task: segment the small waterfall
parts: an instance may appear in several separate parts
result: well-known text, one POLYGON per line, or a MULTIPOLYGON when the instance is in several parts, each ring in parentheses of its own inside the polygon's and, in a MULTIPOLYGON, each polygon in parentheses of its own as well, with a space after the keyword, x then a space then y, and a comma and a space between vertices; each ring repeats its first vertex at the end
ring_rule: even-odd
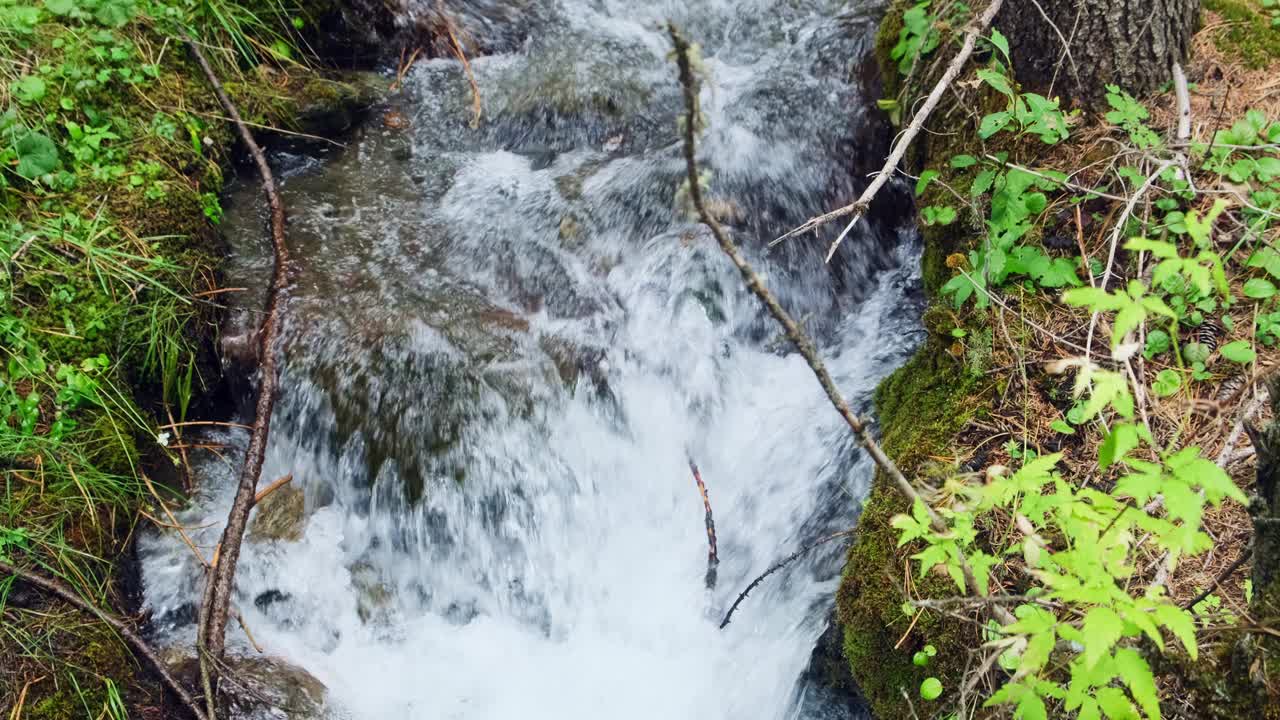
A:
MULTIPOLYGON (((918 338, 917 240, 889 209, 863 224, 829 267, 821 261, 828 236, 797 238, 771 251, 766 241, 857 192, 885 151, 864 70, 880 3, 565 0, 543 8, 519 50, 471 59, 485 108, 480 128, 470 129, 471 88, 455 62, 418 62, 388 111, 397 122, 370 121, 344 148, 275 157, 291 219, 294 284, 288 295, 283 379, 262 482, 292 472, 292 500, 275 504, 287 531, 250 530, 238 574, 237 605, 266 652, 305 668, 327 686, 334 717, 507 719, 852 718, 853 710, 818 700, 801 676, 829 613, 843 553, 835 544, 810 555, 758 589, 723 632, 718 621, 746 581, 818 535, 851 526, 872 472, 803 362, 790 349, 703 228, 681 215, 674 200, 684 172, 675 130, 680 101, 661 21, 671 17, 702 43, 707 75, 702 101, 710 125, 700 150, 718 212, 787 306, 817 336, 839 385, 866 412, 873 386, 907 356, 918 338), (719 584, 708 592, 702 503, 686 462, 696 460, 709 487, 720 540, 719 584)), ((200 576, 191 551, 172 534, 150 533, 141 542, 148 605, 164 640, 190 644, 200 576)), ((243 434, 230 428, 203 436, 225 449, 193 455, 200 491, 181 519, 198 545, 213 547, 230 501, 243 434)), ((228 197, 229 284, 263 288, 269 261, 257 188, 248 185, 228 197)), ((250 326, 257 300, 247 292, 230 314, 229 336, 250 326)), ((233 625, 230 652, 253 653, 233 625)))

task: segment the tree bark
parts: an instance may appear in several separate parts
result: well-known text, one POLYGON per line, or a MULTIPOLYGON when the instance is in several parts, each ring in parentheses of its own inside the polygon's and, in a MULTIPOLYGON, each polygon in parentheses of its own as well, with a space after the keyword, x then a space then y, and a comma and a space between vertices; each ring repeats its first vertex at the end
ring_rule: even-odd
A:
POLYGON ((1023 0, 1008 4, 997 17, 995 25, 1009 38, 1015 75, 1025 91, 1062 96, 1066 101, 1094 107, 1103 98, 1107 84, 1114 84, 1138 97, 1154 92, 1171 79, 1173 63, 1184 63, 1199 16, 1200 0, 1023 0))

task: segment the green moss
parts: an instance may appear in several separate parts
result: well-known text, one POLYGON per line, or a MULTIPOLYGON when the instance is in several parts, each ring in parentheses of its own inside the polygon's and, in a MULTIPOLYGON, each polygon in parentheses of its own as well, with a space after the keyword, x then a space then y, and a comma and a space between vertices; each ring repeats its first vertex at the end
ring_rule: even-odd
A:
MULTIPOLYGON (((203 75, 176 38, 164 36, 165 26, 140 15, 121 25, 102 26, 94 17, 53 16, 44 12, 31 34, 14 36, 15 54, 28 60, 0 73, 0 87, 8 87, 22 73, 43 75, 50 90, 41 97, 12 102, 17 121, 54 141, 64 173, 51 182, 14 179, 0 206, 1 246, 23 249, 10 262, 1 345, 17 345, 32 362, 11 388, 38 401, 33 415, 0 417, 4 450, 0 464, 26 476, 0 498, 0 525, 24 529, 34 540, 15 560, 57 569, 78 587, 88 585, 95 596, 111 586, 112 567, 136 525, 138 504, 146 492, 139 477, 142 447, 168 463, 154 443, 155 425, 189 366, 212 368, 194 387, 213 386, 218 367, 204 360, 212 351, 212 307, 185 299, 216 286, 221 245, 215 223, 224 171, 235 148, 235 135, 203 75), (103 354, 107 369, 89 371, 104 401, 99 405, 66 397, 67 379, 57 371, 103 354), (108 133, 83 142, 82 127, 108 133), (34 417, 34 427, 19 424, 34 417)), ((32 611, 8 608, 0 622, 0 653, 12 661, 0 674, 0 699, 13 699, 28 678, 46 677, 28 689, 23 718, 78 718, 102 716, 109 678, 131 708, 154 688, 153 679, 136 676, 130 654, 110 630, 51 600, 32 611)), ((388 81, 375 75, 325 76, 300 64, 277 70, 238 67, 232 53, 213 50, 225 39, 215 30, 201 41, 250 120, 266 125, 321 134, 347 128, 357 112, 385 92, 388 81)), ((255 0, 228 6, 287 24, 288 18, 255 0)), ((8 371, 0 367, 0 389, 9 383, 8 371)), ((109 592, 103 606, 120 608, 109 592)))
MULTIPOLYGON (((903 689, 912 694, 925 677, 939 676, 947 687, 954 687, 974 639, 969 628, 948 617, 933 613, 923 614, 901 646, 895 647, 912 620, 900 610, 904 600, 904 571, 910 551, 897 546, 898 532, 890 526, 891 517, 908 509, 902 494, 878 472, 858 522, 859 537, 850 551, 836 601, 841 625, 844 629, 844 649, 852 674, 880 720, 910 717, 900 694, 903 689), (928 642, 940 650, 927 670, 913 665, 912 654, 928 642)), ((885 450, 908 476, 922 472, 931 455, 943 453, 959 428, 981 407, 979 379, 945 351, 945 338, 932 337, 907 364, 880 384, 875 397, 885 450)), ((931 576, 913 579, 918 595, 944 597, 956 594, 950 579, 931 576)))
POLYGON ((903 89, 903 79, 899 71, 898 62, 891 58, 891 52, 897 44, 904 25, 902 19, 903 12, 911 6, 910 0, 893 0, 880 24, 875 40, 874 57, 880 70, 884 98, 896 98, 903 89))
POLYGON ((1214 32, 1215 45, 1222 51, 1237 58, 1252 69, 1268 68, 1280 55, 1280 29, 1272 26, 1270 17, 1265 15, 1256 4, 1245 0, 1205 0, 1204 8, 1220 15, 1228 23, 1227 27, 1214 32))

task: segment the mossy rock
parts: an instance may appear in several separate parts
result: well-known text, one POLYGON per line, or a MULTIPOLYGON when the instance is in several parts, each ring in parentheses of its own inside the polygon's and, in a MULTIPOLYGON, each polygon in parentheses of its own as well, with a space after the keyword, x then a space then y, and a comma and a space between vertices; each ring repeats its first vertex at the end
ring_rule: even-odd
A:
POLYGON ((302 538, 306 526, 305 501, 305 492, 300 488, 288 484, 273 491, 257 505, 255 514, 249 525, 248 535, 251 540, 259 542, 270 541, 296 542, 302 538))
MULTIPOLYGON (((879 720, 911 717, 902 699, 903 690, 912 695, 927 676, 941 677, 946 688, 956 687, 975 639, 971 627, 942 614, 923 613, 909 634, 905 632, 912 618, 902 612, 905 567, 912 549, 897 547, 898 531, 889 524, 893 516, 910 510, 904 497, 890 481, 878 472, 858 523, 859 536, 848 554, 844 575, 837 596, 838 619, 844 630, 844 652, 853 676, 879 720), (926 644, 933 644, 939 651, 927 669, 913 665, 912 655, 926 644)), ((980 409, 981 380, 945 351, 941 338, 929 340, 909 362, 880 384, 876 393, 876 405, 883 430, 883 447, 908 477, 920 473, 930 461, 928 456, 944 452, 958 429, 980 409)), ((949 579, 932 575, 913 579, 921 597, 951 597, 958 591, 949 579)))

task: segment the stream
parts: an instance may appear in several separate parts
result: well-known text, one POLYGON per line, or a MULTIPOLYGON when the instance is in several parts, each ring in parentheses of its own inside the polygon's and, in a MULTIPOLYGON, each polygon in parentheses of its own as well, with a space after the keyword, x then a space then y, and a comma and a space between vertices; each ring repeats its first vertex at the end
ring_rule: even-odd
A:
MULTIPOLYGON (((261 485, 290 472, 294 480, 255 511, 238 570, 236 604, 265 653, 303 669, 328 688, 323 715, 334 718, 499 720, 861 718, 866 714, 805 671, 830 615, 846 545, 832 542, 766 580, 720 631, 719 620, 747 582, 812 539, 853 525, 873 471, 799 355, 794 353, 707 232, 680 210, 677 194, 685 172, 675 127, 682 105, 662 21, 671 18, 703 46, 705 77, 701 100, 709 126, 698 147, 716 212, 790 311, 813 333, 840 387, 862 413, 877 382, 904 361, 919 340, 918 245, 902 188, 894 188, 826 266, 822 257, 838 226, 768 249, 770 238, 856 196, 885 154, 888 131, 877 118, 869 52, 882 2, 559 0, 525 17, 527 39, 513 51, 471 59, 485 114, 473 130, 471 87, 456 60, 420 60, 405 76, 402 89, 338 147, 315 145, 272 153, 290 220, 293 283, 287 295, 281 386, 261 485), (718 583, 708 590, 704 512, 688 461, 696 461, 709 491, 719 543, 718 583)), ((244 353, 271 267, 260 187, 248 178, 228 192, 224 230, 232 247, 223 284, 253 289, 233 296, 222 340, 230 364, 244 353)), ((140 540, 147 607, 161 643, 190 648, 201 575, 192 551, 175 533, 151 531, 140 540)), ((246 438, 242 430, 219 428, 185 438, 219 448, 189 455, 198 484, 190 506, 178 515, 195 544, 210 552, 224 523, 246 438)), ((231 655, 257 655, 234 621, 227 630, 231 655)), ((261 717, 307 717, 284 707, 261 717)))

